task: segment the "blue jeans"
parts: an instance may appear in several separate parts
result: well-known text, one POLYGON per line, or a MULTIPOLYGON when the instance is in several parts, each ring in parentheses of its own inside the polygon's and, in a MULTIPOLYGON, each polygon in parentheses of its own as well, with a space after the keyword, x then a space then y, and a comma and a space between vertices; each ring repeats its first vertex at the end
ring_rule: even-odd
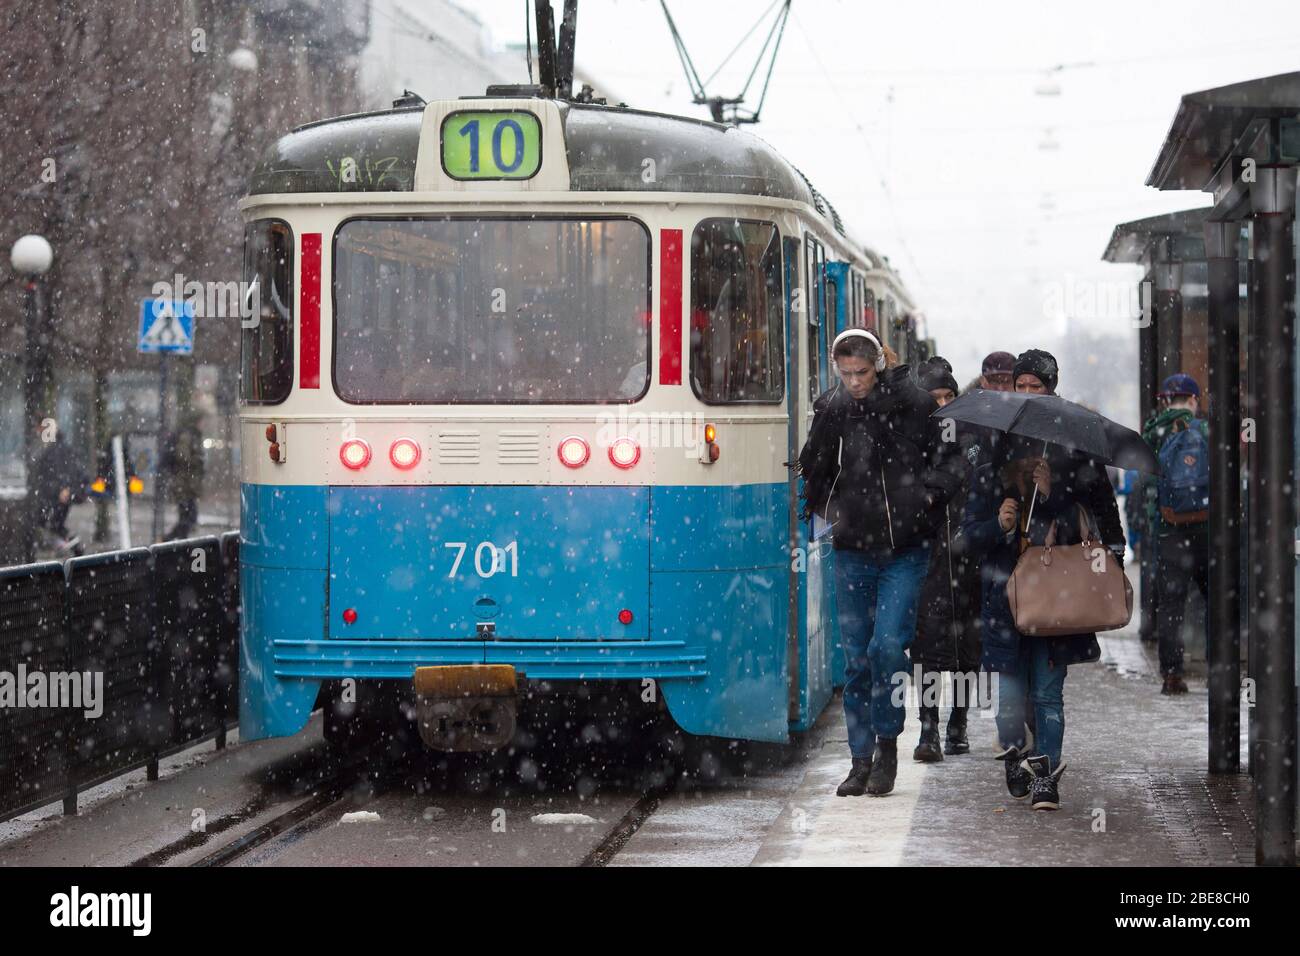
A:
POLYGON ((1023 750, 1025 743, 1026 696, 1034 708, 1035 754, 1049 757, 1053 771, 1060 765, 1064 733, 1063 686, 1067 671, 1067 665, 1051 663, 1049 659, 1050 641, 1022 635, 1020 643, 1016 671, 998 673, 998 707, 996 718, 1000 742, 1005 747, 1014 745, 1023 750))
POLYGON ((906 651, 915 635, 918 600, 929 562, 929 544, 896 552, 835 551, 835 573, 841 643, 846 658, 846 681, 843 697, 851 755, 856 758, 871 758, 877 737, 895 739, 904 727, 906 678, 910 671, 906 651))

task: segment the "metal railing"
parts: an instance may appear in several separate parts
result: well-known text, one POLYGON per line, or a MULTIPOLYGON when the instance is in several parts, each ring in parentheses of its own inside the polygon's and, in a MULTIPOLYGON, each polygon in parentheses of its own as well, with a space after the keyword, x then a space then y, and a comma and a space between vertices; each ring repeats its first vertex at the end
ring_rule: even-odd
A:
POLYGON ((237 724, 239 621, 238 531, 79 558, 0 569, 0 822, 61 799, 65 814, 76 814, 78 793, 143 766, 151 780, 157 778, 159 760, 211 737, 223 748, 227 729, 237 724))

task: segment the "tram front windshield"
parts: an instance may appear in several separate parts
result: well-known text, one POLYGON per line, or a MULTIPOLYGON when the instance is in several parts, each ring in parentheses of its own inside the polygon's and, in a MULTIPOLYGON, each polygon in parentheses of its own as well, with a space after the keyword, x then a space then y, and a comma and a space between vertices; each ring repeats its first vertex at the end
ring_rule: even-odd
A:
POLYGON ((348 402, 422 404, 475 403, 597 403, 635 400, 648 389, 650 241, 644 225, 625 219, 422 219, 350 220, 337 231, 334 262, 335 309, 334 382, 339 395, 348 402))

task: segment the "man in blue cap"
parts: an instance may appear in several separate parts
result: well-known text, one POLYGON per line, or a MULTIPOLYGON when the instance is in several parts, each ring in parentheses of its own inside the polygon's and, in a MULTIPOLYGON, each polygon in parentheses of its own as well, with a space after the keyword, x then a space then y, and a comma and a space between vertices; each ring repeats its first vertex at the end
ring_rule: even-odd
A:
POLYGON ((1157 394, 1158 410, 1143 429, 1143 436, 1160 460, 1162 474, 1148 498, 1148 527, 1157 544, 1157 636, 1161 671, 1163 679, 1162 694, 1177 695, 1189 691, 1183 676, 1184 644, 1181 633, 1189 584, 1194 580, 1204 599, 1208 600, 1208 424, 1197 416, 1201 391, 1195 379, 1183 372, 1168 377, 1157 394))

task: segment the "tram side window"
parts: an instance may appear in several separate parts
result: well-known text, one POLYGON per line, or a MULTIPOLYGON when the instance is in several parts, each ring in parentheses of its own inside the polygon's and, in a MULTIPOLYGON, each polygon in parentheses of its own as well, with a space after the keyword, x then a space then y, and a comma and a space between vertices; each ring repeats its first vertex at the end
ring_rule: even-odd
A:
POLYGON ((809 234, 804 245, 808 280, 804 303, 808 337, 808 399, 811 405, 823 390, 820 376, 822 343, 822 324, 825 314, 824 297, 824 259, 821 244, 809 234))
POLYGON ((257 312, 258 321, 250 328, 246 322, 241 335, 240 397, 246 403, 271 404, 283 401, 291 391, 293 378, 293 288, 293 236, 290 227, 282 221, 264 220, 250 223, 245 232, 244 274, 249 290, 247 294, 257 312))
POLYGON ((778 402, 784 394, 784 341, 780 235, 771 223, 716 218, 701 221, 691 237, 691 375, 694 392, 707 403, 778 402))

